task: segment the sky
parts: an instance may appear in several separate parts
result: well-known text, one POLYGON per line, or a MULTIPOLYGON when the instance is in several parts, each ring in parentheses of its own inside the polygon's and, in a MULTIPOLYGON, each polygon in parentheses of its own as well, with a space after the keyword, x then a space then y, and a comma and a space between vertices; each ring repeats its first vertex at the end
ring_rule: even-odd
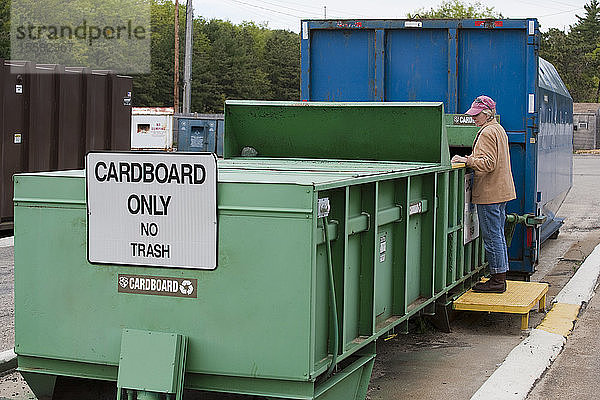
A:
MULTIPOLYGON (((193 0, 194 15, 210 19, 214 18, 239 23, 245 21, 252 21, 258 24, 265 24, 272 29, 286 29, 299 32, 301 19, 324 18, 324 7, 326 7, 327 18, 340 19, 378 18, 395 19, 405 18, 407 13, 422 8, 428 9, 440 4, 442 0, 368 0, 232 0, 193 0)), ((582 7, 590 1, 566 0, 505 0, 499 1, 479 0, 484 6, 493 7, 507 18, 538 18, 543 32, 553 27, 564 30, 577 21, 576 14, 582 16, 586 13, 582 7)), ((178 0, 185 5, 187 0, 178 0)))

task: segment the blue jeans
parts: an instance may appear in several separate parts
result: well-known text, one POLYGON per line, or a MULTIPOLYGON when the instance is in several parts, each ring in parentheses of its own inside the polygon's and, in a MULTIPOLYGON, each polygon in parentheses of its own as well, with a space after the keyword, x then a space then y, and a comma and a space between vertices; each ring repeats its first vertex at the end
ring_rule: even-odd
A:
POLYGON ((505 212, 506 202, 501 203, 485 204, 477 204, 477 209, 480 228, 480 233, 484 242, 487 260, 489 264, 490 273, 495 274, 507 272, 509 267, 508 255, 508 251, 504 234, 504 230, 506 214, 505 212))

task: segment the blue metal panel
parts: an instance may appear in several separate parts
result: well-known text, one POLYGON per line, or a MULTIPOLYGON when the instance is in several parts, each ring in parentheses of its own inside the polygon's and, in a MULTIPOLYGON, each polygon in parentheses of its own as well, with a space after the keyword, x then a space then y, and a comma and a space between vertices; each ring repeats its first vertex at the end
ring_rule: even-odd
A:
POLYGON ((178 150, 188 152, 212 152, 222 157, 223 151, 223 115, 187 115, 177 117, 178 135, 178 150))
POLYGON ((550 217, 547 223, 542 227, 540 235, 542 241, 551 235, 554 231, 560 227, 562 220, 556 217, 557 212, 572 185, 572 154, 573 150, 572 135, 573 130, 572 107, 572 99, 554 67, 545 60, 540 59, 539 87, 538 91, 540 127, 537 139, 538 147, 538 161, 537 176, 540 201, 541 213, 550 217))
POLYGON ((219 119, 218 121, 217 119, 217 140, 216 153, 218 157, 223 157, 223 153, 224 133, 224 120, 219 119))
POLYGON ((525 132, 526 104, 526 32, 519 30, 468 30, 462 29, 459 36, 458 55, 458 112, 465 112, 470 106, 473 99, 482 94, 492 97, 497 103, 497 111, 502 117, 502 124, 506 131, 525 132))
POLYGON ((197 120, 193 120, 181 118, 178 121, 179 134, 178 147, 178 151, 195 152, 204 152, 208 151, 208 130, 206 126, 206 121, 197 120))
MULTIPOLYGON (((535 138, 538 132, 537 107, 538 63, 537 48, 539 41, 538 25, 536 20, 528 20, 529 29, 523 30, 526 47, 526 56, 524 60, 525 68, 525 99, 524 103, 525 141, 525 159, 523 171, 525 179, 524 205, 520 210, 519 214, 537 214, 537 177, 536 173, 537 165, 537 142, 535 138)), ((538 230, 522 227, 523 237, 521 241, 523 250, 523 259, 512 263, 517 265, 511 265, 512 270, 526 272, 534 272, 538 259, 540 244, 538 230)), ((518 247, 518 241, 513 245, 518 247)))
POLYGON ((310 62, 312 50, 310 46, 310 30, 309 26, 310 22, 306 21, 302 21, 300 50, 301 52, 301 72, 300 76, 301 86, 301 100, 305 101, 309 100, 310 96, 310 70, 311 72, 310 62))
POLYGON ((375 65, 376 80, 375 91, 375 95, 378 101, 385 101, 385 94, 386 72, 387 70, 384 65, 385 49, 385 30, 381 29, 375 30, 375 50, 376 54, 375 65))
POLYGON ((302 21, 301 62, 301 96, 302 100, 363 101, 442 101, 449 112, 456 113, 465 112, 475 97, 485 94, 494 98, 509 138, 513 174, 518 198, 508 204, 507 212, 542 214, 549 216, 549 222, 538 232, 518 227, 509 251, 511 270, 532 273, 537 261, 540 243, 561 225, 555 215, 572 183, 572 99, 553 66, 538 58, 539 26, 536 19, 508 20, 332 20, 302 21))
POLYGON ((375 32, 371 30, 319 30, 311 34, 310 87, 310 98, 326 101, 376 101, 375 40, 375 32), (349 79, 354 84, 348 85, 349 79))
MULTIPOLYGON (((507 209, 507 213, 518 213, 525 208, 525 201, 526 181, 524 172, 526 168, 525 162, 526 156, 524 147, 520 144, 509 143, 511 162, 511 167, 516 191, 517 199, 509 203, 507 209)), ((522 225, 517 225, 512 242, 513 243, 509 249, 509 259, 511 262, 511 268, 513 268, 513 264, 520 262, 523 258, 524 250, 522 244, 524 237, 522 225)))
POLYGON ((457 114, 461 112, 458 109, 458 67, 457 63, 458 57, 458 31, 454 28, 450 28, 448 31, 448 52, 447 50, 448 58, 448 92, 447 107, 446 109, 448 113, 457 114))
POLYGON ((448 30, 438 29, 410 30, 399 29, 397 30, 389 30, 386 37, 385 62, 386 82, 385 89, 386 93, 385 101, 439 101, 443 99, 445 109, 449 109, 448 98, 448 30))

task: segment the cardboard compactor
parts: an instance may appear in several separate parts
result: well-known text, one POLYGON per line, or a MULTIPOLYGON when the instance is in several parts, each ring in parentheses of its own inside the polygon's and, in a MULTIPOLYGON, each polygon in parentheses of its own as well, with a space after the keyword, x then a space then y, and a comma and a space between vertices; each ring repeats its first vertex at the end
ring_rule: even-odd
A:
MULTIPOLYGON (((391 331, 406 330, 409 317, 443 310, 450 297, 469 288, 483 273, 483 245, 472 228, 464 233, 465 168, 451 168, 442 103, 295 103, 230 101, 226 103, 225 160, 218 160, 217 213, 217 265, 214 270, 88 262, 86 202, 86 174, 80 171, 15 175, 15 344, 19 369, 38 397, 52 396, 57 375, 116 382, 120 398, 157 399, 165 392, 172 398, 180 398, 183 387, 196 390, 239 393, 289 399, 364 399, 371 373, 377 338, 391 331), (165 296, 143 291, 143 285, 126 293, 119 289, 123 275, 143 281, 159 279, 194 282, 196 297, 165 296)), ((192 231, 203 228, 183 223, 173 229, 192 231)), ((123 226, 114 225, 115 236, 123 226)))

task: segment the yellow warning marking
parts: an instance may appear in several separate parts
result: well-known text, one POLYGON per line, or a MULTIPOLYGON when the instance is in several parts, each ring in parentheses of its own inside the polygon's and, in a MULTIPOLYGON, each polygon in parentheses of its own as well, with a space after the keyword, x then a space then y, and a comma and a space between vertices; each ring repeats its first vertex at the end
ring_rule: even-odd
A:
POLYGON ((392 335, 388 335, 385 339, 384 337, 384 341, 387 341, 392 339, 398 336, 396 335, 398 334, 390 334, 392 335))
POLYGON ((537 329, 543 330, 547 332, 559 334, 565 337, 569 335, 572 330, 580 309, 580 305, 576 305, 561 303, 556 303, 543 320, 537 329))
POLYGON ((492 312, 522 314, 521 329, 528 329, 528 321, 529 311, 538 304, 540 312, 545 310, 546 294, 548 290, 548 284, 544 283, 513 281, 507 281, 507 291, 501 294, 489 293, 475 293, 471 289, 454 301, 453 306, 455 310, 492 312))

